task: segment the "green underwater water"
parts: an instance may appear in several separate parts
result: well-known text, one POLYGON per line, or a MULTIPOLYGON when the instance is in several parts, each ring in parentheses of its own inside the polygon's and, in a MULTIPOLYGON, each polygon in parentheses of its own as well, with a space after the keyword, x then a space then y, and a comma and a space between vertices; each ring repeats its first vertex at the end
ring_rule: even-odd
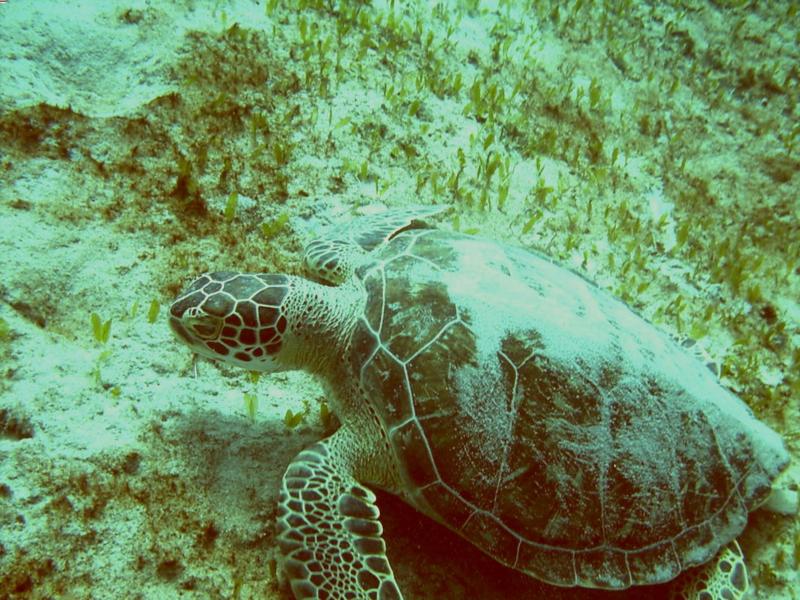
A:
MULTIPOLYGON (((692 340, 717 365, 720 381, 783 437, 793 461, 781 484, 797 493, 800 416, 800 161, 798 157, 800 16, 794 3, 720 2, 554 2, 522 1, 381 2, 200 0, 61 4, 10 0, 0 4, 0 25, 7 41, 0 53, 0 247, 5 274, 0 297, 0 598, 289 598, 275 576, 275 516, 279 481, 292 456, 336 427, 323 389, 302 375, 261 376, 202 360, 196 365, 167 327, 167 307, 189 281, 204 271, 303 273, 303 247, 332 224, 409 205, 446 205, 437 226, 541 252, 603 287, 670 336, 692 340)), ((662 597, 665 586, 616 593, 545 586, 499 565, 391 495, 378 497, 390 560, 406 598, 662 597)), ((800 598, 798 519, 757 511, 741 539, 756 598, 800 598)))

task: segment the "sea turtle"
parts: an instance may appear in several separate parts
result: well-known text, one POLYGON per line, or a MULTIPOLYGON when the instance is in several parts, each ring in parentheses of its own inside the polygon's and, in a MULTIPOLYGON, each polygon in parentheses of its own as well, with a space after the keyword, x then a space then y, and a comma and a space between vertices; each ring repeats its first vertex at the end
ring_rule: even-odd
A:
POLYGON ((178 338, 198 354, 254 371, 306 370, 322 378, 341 426, 333 435, 300 452, 285 471, 280 494, 278 536, 283 568, 296 598, 401 599, 388 559, 372 486, 393 492, 423 513, 446 525, 502 564, 555 585, 615 589, 669 581, 689 567, 711 562, 705 573, 689 583, 686 594, 705 590, 706 598, 741 598, 747 581, 740 554, 730 544, 745 526, 748 513, 762 503, 789 459, 781 438, 720 384, 703 364, 619 301, 575 273, 531 251, 424 225, 439 208, 411 208, 358 219, 307 245, 304 262, 314 281, 282 274, 218 272, 201 275, 171 306, 169 320, 178 338))

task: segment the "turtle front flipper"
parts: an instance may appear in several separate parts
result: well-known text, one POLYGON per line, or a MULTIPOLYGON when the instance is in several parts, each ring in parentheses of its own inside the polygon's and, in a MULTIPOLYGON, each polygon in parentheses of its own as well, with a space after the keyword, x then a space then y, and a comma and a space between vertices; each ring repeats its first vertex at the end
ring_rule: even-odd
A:
POLYGON ((749 588, 749 581, 742 551, 738 543, 734 540, 722 548, 712 560, 696 568, 685 572, 673 582, 670 595, 670 600, 740 600, 745 597, 749 588))
POLYGON ((391 210, 379 214, 363 216, 345 225, 331 228, 321 237, 308 244, 305 249, 304 260, 307 269, 311 275, 327 283, 338 284, 347 279, 357 264, 358 259, 406 229, 426 227, 423 220, 446 210, 445 206, 415 206, 410 208, 391 210))
POLYGON ((288 577, 296 599, 327 599, 402 600, 401 594, 386 556, 378 510, 373 492, 358 483, 352 475, 346 433, 342 428, 336 434, 300 452, 284 474, 279 505, 278 536, 283 570, 288 577))

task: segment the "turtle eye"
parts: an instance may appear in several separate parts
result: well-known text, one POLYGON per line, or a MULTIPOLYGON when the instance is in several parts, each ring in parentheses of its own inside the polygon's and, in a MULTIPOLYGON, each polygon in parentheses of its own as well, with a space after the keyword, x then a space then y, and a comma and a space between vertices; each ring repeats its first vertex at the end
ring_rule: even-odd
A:
POLYGON ((223 323, 223 319, 209 315, 198 315, 186 319, 186 326, 199 338, 205 340, 211 340, 217 338, 222 327, 223 323))

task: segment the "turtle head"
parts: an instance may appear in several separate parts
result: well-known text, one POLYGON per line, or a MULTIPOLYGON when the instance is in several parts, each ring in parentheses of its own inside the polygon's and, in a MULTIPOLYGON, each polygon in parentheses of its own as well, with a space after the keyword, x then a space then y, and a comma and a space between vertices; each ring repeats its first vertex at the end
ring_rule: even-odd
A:
POLYGON ((169 313, 170 326, 179 339, 200 355, 225 362, 252 371, 273 372, 285 369, 279 360, 288 323, 283 305, 291 286, 290 277, 277 274, 248 274, 228 272, 205 273, 192 283, 171 305, 169 313))

